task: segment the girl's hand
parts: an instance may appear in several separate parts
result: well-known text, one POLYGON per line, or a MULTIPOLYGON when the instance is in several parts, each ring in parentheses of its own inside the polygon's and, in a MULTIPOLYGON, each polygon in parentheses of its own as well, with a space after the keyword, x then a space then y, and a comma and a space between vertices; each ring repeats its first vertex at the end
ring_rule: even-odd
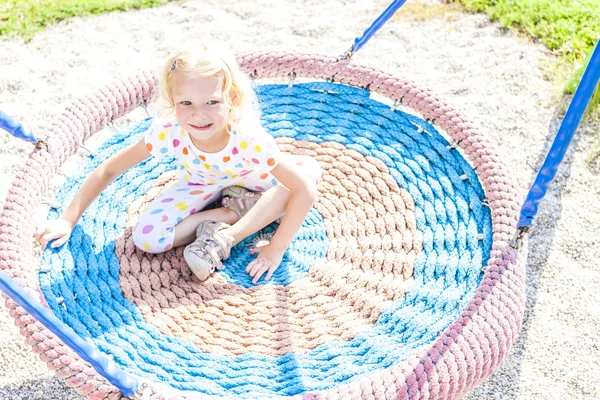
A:
POLYGON ((280 250, 269 244, 250 250, 250 254, 258 254, 257 258, 247 265, 246 271, 253 279, 252 283, 256 283, 266 271, 267 273, 265 281, 269 281, 271 277, 280 264, 286 249, 280 250))
POLYGON ((49 241, 55 240, 50 247, 55 248, 64 244, 70 237, 73 227, 71 223, 64 219, 60 218, 55 220, 48 220, 36 226, 36 231, 34 235, 35 240, 39 242, 42 246, 42 250, 44 251, 49 241))

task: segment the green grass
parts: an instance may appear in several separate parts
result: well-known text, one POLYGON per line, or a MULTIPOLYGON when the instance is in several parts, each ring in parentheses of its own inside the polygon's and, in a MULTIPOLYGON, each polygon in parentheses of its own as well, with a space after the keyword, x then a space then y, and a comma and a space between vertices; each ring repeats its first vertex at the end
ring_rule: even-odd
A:
POLYGON ((469 9, 478 12, 485 12, 492 20, 499 21, 503 26, 515 28, 539 40, 548 48, 561 54, 574 61, 583 59, 588 53, 600 36, 600 1, 596 0, 461 0, 459 1, 469 9))
MULTIPOLYGON (((564 62, 571 65, 572 72, 563 90, 568 94, 573 94, 581 78, 595 44, 600 37, 600 0, 459 0, 467 9, 477 12, 484 12, 493 20, 497 21, 505 27, 515 29, 537 39, 548 48, 560 56, 564 62)), ((599 84, 588 109, 588 114, 597 118, 600 113, 600 86, 599 84)))
MULTIPOLYGON (((600 0, 444 0, 448 3, 461 2, 469 11, 484 12, 493 20, 497 20, 505 27, 516 29, 538 39, 550 49, 561 55, 567 62, 572 64, 574 71, 565 87, 565 92, 572 95, 580 80, 584 69, 576 64, 585 65, 585 57, 590 54, 596 41, 600 38, 600 0)), ((76 16, 84 16, 124 10, 146 8, 164 4, 174 0, 0 0, 0 36, 18 36, 29 42, 41 30, 48 25, 76 16)), ((420 11, 416 5, 413 12, 427 17, 433 8, 439 12, 445 12, 452 9, 444 6, 438 8, 429 6, 420 11)), ((600 86, 595 93, 589 109, 600 115, 600 86)), ((411 8, 410 2, 405 8, 411 8)))
MULTIPOLYGON (((565 93, 570 94, 574 94, 588 65, 592 54, 593 48, 592 48, 583 62, 580 66, 576 68, 565 88, 565 93)), ((594 92, 587 109, 588 115, 589 115, 596 119, 600 119, 600 82, 594 92)), ((597 64, 596 68, 600 68, 597 64)))
POLYGON ((15 36, 22 37, 25 41, 29 41, 40 31, 50 24, 56 23, 75 16, 85 16, 105 13, 115 11, 121 11, 146 8, 164 4, 175 0, 0 0, 0 36, 15 36))

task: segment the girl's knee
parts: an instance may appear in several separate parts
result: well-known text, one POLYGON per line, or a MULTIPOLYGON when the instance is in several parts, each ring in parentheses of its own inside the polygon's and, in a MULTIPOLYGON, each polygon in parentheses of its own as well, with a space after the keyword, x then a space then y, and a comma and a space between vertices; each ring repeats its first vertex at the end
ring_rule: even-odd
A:
POLYGON ((311 157, 308 157, 308 159, 305 164, 306 171, 309 178, 317 184, 320 180, 322 175, 322 170, 318 162, 318 161, 311 157))
POLYGON ((292 157, 296 158, 295 159, 296 165, 302 168, 302 170, 306 171, 307 175, 316 183, 320 180, 322 173, 321 168, 317 160, 312 157, 304 155, 296 155, 292 157))
POLYGON ((172 238, 162 237, 151 231, 155 230, 150 226, 140 226, 143 224, 139 224, 133 229, 132 238, 136 247, 145 252, 156 254, 169 250, 172 246, 172 238))

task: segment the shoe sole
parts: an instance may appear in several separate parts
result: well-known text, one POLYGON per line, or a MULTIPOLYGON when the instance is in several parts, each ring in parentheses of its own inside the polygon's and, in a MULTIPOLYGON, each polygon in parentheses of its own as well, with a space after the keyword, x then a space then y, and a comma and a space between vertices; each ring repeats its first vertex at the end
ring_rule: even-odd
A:
POLYGON ((208 262, 204 260, 196 258, 195 255, 189 253, 186 248, 183 253, 184 258, 190 269, 199 280, 202 281, 206 280, 214 272, 212 269, 212 265, 208 262), (199 275, 200 270, 205 271, 209 272, 204 276, 199 275), (187 259, 190 256, 194 256, 193 262, 187 259), (201 264, 200 268, 197 268, 192 265, 201 264))

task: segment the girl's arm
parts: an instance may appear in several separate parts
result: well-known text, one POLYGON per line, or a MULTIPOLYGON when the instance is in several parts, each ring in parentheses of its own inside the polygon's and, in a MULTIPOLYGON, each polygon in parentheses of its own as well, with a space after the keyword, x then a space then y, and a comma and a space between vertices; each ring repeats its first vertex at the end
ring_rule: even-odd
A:
POLYGON ((117 177, 130 168, 151 156, 145 145, 144 138, 142 138, 137 142, 129 146, 112 156, 97 167, 87 178, 78 192, 62 215, 58 220, 53 220, 47 221, 37 226, 34 238, 42 245, 43 250, 49 241, 56 239, 51 247, 57 247, 65 243, 69 238, 71 231, 85 211, 89 206, 108 185, 117 177))
POLYGON ((315 182, 300 170, 296 163, 288 157, 284 157, 271 173, 278 181, 290 191, 290 198, 280 225, 271 240, 271 245, 278 250, 285 251, 302 225, 316 198, 317 194, 317 187, 315 182))
POLYGON ((251 250, 251 254, 259 254, 257 258, 247 265, 246 271, 253 279, 255 284, 265 272, 267 282, 280 264, 287 248, 302 225, 317 196, 317 188, 316 183, 300 170, 294 161, 288 158, 283 158, 280 162, 270 173, 290 191, 290 198, 286 207, 284 216, 279 227, 268 245, 257 248, 251 250))

